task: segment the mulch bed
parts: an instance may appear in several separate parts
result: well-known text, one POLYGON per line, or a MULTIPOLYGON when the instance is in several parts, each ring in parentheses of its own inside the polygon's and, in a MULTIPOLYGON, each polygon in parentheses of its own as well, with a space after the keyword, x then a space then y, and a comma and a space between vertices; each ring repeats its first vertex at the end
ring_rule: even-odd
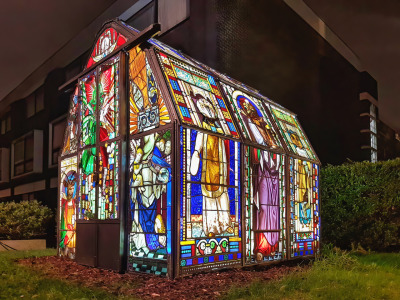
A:
POLYGON ((20 260, 19 263, 40 272, 46 276, 63 280, 90 288, 99 288, 115 295, 120 295, 131 296, 141 299, 159 298, 162 299, 197 299, 201 298, 214 299, 218 298, 226 294, 231 287, 244 286, 255 280, 266 280, 277 279, 291 272, 295 272, 303 269, 295 263, 285 263, 285 265, 279 265, 264 267, 258 266, 254 268, 238 269, 230 269, 217 272, 201 273, 172 280, 162 277, 154 275, 139 273, 132 273, 120 274, 117 272, 89 267, 78 264, 71 260, 54 256, 49 256, 45 257, 33 258, 20 260))

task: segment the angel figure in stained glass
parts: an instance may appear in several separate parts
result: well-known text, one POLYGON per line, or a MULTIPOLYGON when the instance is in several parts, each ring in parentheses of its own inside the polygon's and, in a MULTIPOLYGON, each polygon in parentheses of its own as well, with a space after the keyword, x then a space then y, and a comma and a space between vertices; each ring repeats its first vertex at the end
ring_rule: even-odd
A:
POLYGON ((139 140, 131 140, 131 194, 132 240, 136 249, 141 250, 147 254, 151 251, 156 251, 159 253, 165 253, 166 239, 166 235, 165 220, 157 207, 160 203, 161 196, 166 192, 171 180, 171 171, 170 158, 171 150, 170 133, 168 132, 162 136, 157 133, 151 134, 143 138, 143 146, 139 140))
MULTIPOLYGON (((190 163, 190 173, 195 177, 200 170, 200 161, 202 162, 201 177, 201 187, 203 198, 203 231, 206 236, 211 237, 225 233, 232 234, 233 230, 230 217, 229 200, 227 191, 228 159, 224 141, 219 137, 204 133, 198 132, 196 138, 194 151, 190 163)), ((192 92, 191 97, 196 106, 203 118, 202 122, 203 128, 213 131, 221 133, 223 132, 217 120, 217 114, 210 101, 199 94, 194 95, 192 92)))
POLYGON ((63 255, 67 255, 71 258, 75 258, 75 251, 76 235, 75 237, 76 223, 75 210, 76 206, 77 186, 77 173, 72 170, 64 175, 62 183, 62 195, 60 211, 60 229, 61 233, 60 246, 63 255))

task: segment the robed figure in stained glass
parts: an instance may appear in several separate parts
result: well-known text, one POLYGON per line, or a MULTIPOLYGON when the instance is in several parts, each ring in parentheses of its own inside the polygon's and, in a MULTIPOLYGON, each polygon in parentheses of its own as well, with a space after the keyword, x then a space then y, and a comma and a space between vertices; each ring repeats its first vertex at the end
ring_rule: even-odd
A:
POLYGON ((264 256, 273 256, 278 249, 279 243, 280 215, 280 207, 279 203, 280 199, 279 190, 279 165, 280 167, 279 155, 274 154, 272 157, 268 152, 254 149, 255 153, 254 161, 256 161, 254 173, 258 175, 253 177, 254 195, 254 202, 256 211, 254 220, 255 242, 254 252, 256 256, 257 261, 261 261, 264 256))
POLYGON ((75 214, 77 191, 77 173, 72 170, 64 175, 62 183, 62 194, 60 210, 60 222, 61 220, 60 228, 61 232, 60 247, 62 252, 63 250, 63 255, 67 255, 71 258, 75 258, 75 249, 76 239, 75 235, 76 225, 76 219, 75 214))
POLYGON ((166 221, 163 212, 166 209, 160 211, 160 202, 162 195, 166 192, 171 180, 171 169, 170 158, 171 150, 170 131, 162 135, 154 133, 144 137, 142 142, 139 140, 131 140, 131 197, 132 239, 135 250, 140 250, 147 254, 154 251, 158 253, 165 253, 166 241, 166 221))
MULTIPOLYGON (((227 153, 223 140, 219 137, 204 133, 198 132, 196 138, 195 145, 195 149, 191 158, 190 167, 190 173, 195 176, 201 170, 201 189, 203 197, 203 231, 206 236, 211 237, 225 233, 233 234, 233 230, 231 223, 229 205, 229 199, 226 184, 227 186, 228 164, 227 153)), ((203 128, 216 132, 223 133, 222 129, 218 122, 217 114, 210 100, 199 94, 194 95, 192 92, 191 97, 202 117, 202 122, 203 128)))
POLYGON ((312 212, 311 214, 312 206, 312 196, 311 173, 311 163, 304 161, 299 161, 298 166, 298 183, 297 181, 298 188, 298 195, 296 203, 298 211, 297 215, 299 220, 300 224, 297 229, 299 231, 312 231, 312 212))

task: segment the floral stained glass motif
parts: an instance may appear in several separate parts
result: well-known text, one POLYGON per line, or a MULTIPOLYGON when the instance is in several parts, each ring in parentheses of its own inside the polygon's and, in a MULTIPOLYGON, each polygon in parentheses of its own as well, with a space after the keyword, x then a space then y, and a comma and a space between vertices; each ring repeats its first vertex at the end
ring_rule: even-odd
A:
POLYGON ((254 142, 268 147, 271 149, 277 149, 282 148, 278 137, 264 108, 260 100, 249 95, 225 83, 221 83, 221 85, 230 102, 232 108, 235 112, 235 116, 237 119, 240 127, 247 138, 254 142))
POLYGON ((81 147, 92 145, 96 143, 96 127, 97 105, 97 90, 96 77, 95 73, 91 73, 91 74, 82 80, 81 79, 80 85, 81 99, 82 99, 80 111, 81 121, 80 128, 81 126, 81 132, 80 143, 81 147))
POLYGON ((241 263, 241 249, 242 245, 241 234, 240 185, 240 142, 225 139, 212 135, 181 127, 180 137, 181 141, 180 157, 181 175, 180 256, 181 271, 185 273, 197 269, 209 268, 220 265, 234 265, 241 263))
POLYGON ((99 147, 98 160, 99 164, 98 203, 98 219, 104 220, 105 219, 114 219, 118 218, 119 204, 119 142, 111 142, 99 147))
POLYGON ((117 137, 119 134, 119 95, 118 91, 119 81, 119 69, 118 65, 119 61, 118 56, 100 67, 99 78, 99 96, 100 108, 99 112, 100 116, 100 120, 99 137, 101 142, 117 137))
POLYGON ((155 133, 136 139, 130 140, 130 177, 129 182, 130 186, 129 251, 129 269, 151 273, 160 274, 167 274, 167 257, 171 252, 171 245, 172 241, 171 232, 171 203, 172 199, 171 162, 171 131, 164 131, 166 132, 155 133))
POLYGON ((257 149, 253 147, 245 146, 245 186, 246 230, 246 263, 262 262, 278 260, 286 258, 286 216, 285 169, 284 156, 280 154, 270 153, 267 151, 257 149))
POLYGON ((319 248, 319 174, 319 167, 315 164, 297 159, 289 158, 290 164, 290 184, 291 198, 290 213, 291 217, 290 224, 290 239, 291 253, 292 257, 304 256, 309 255, 314 255, 319 248))
POLYGON ((173 58, 161 52, 157 54, 173 95, 180 115, 183 122, 187 124, 196 126, 207 130, 213 132, 224 134, 233 137, 238 138, 239 136, 225 103, 217 86, 213 77, 187 64, 173 58))
POLYGON ((295 154, 309 159, 314 159, 316 158, 304 134, 303 133, 297 120, 294 116, 276 107, 269 105, 273 116, 280 129, 287 144, 289 149, 295 154))
POLYGON ((117 32, 114 28, 106 28, 100 36, 97 41, 87 64, 85 68, 88 68, 99 61, 105 57, 117 48, 127 42, 127 38, 121 34, 117 32))
POLYGON ((156 82, 155 77, 151 68, 145 52, 140 49, 140 47, 136 47, 129 51, 129 71, 130 93, 130 133, 133 134, 149 130, 170 123, 170 117, 160 90, 156 82))
POLYGON ((77 170, 78 166, 77 161, 77 156, 75 156, 61 160, 61 174, 59 202, 59 211, 60 221, 59 234, 60 232, 59 241, 59 254, 74 259, 75 257, 76 235, 76 220, 75 209, 77 204, 78 188, 78 179, 77 170))
POLYGON ((62 155, 66 155, 77 151, 78 141, 78 106, 79 90, 77 86, 71 98, 67 123, 66 129, 64 137, 64 143, 62 151, 62 155))
POLYGON ((84 219, 86 220, 95 218, 96 200, 96 194, 95 190, 96 184, 96 148, 90 148, 82 151, 80 157, 79 169, 80 175, 80 191, 78 207, 78 215, 79 219, 84 219))

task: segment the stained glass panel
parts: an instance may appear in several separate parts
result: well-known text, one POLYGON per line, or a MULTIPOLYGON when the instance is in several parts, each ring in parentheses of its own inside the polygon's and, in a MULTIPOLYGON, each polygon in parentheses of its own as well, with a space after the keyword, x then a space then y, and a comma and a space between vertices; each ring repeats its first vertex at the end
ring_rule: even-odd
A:
POLYGON ((96 77, 95 73, 92 73, 80 81, 81 106, 80 111, 81 122, 80 124, 81 128, 81 132, 80 143, 81 147, 92 145, 96 143, 96 127, 97 105, 97 90, 96 77))
POLYGON ((118 218, 119 204, 119 142, 112 142, 110 143, 106 143, 102 146, 100 146, 98 156, 99 167, 98 202, 98 218, 103 220, 106 219, 114 219, 118 218))
POLYGON ((167 255, 171 253, 171 245, 172 241, 171 234, 171 203, 172 199, 171 162, 171 131, 164 131, 166 132, 155 133, 136 139, 130 140, 130 177, 129 182, 130 186, 129 249, 129 269, 150 273, 161 274, 166 274, 167 270, 167 255))
POLYGON ((62 160, 60 172, 61 174, 59 202, 59 214, 60 218, 59 235, 60 233, 59 242, 59 251, 60 255, 69 257, 74 260, 75 256, 76 236, 76 208, 78 192, 78 177, 77 170, 78 166, 77 161, 77 157, 73 156, 62 160))
POLYGON ((290 158, 290 184, 291 198, 290 213, 291 217, 290 224, 290 233, 291 253, 292 257, 304 256, 309 255, 314 255, 319 248, 319 167, 315 164, 297 159, 290 158))
POLYGON ((136 47, 129 51, 129 71, 130 93, 130 133, 133 134, 149 130, 170 123, 170 117, 161 92, 156 82, 155 77, 151 68, 145 52, 140 49, 140 47, 136 47))
POLYGON ((182 120, 184 123, 192 125, 211 131, 231 136, 237 138, 239 137, 231 116, 222 97, 213 77, 200 70, 173 58, 159 51, 158 56, 159 60, 166 77, 182 120))
POLYGON ((264 108, 260 100, 249 95, 225 83, 221 83, 221 85, 230 102, 230 104, 234 112, 241 129, 245 136, 252 141, 261 145, 267 146, 272 149, 277 149, 282 148, 278 137, 264 108))
POLYGON ((119 135, 119 64, 119 59, 118 57, 109 61, 101 66, 99 74, 99 87, 100 116, 99 141, 104 141, 115 138, 119 135))
POLYGON ((180 266, 183 273, 189 272, 195 269, 201 269, 238 264, 241 262, 241 252, 242 242, 241 238, 240 183, 240 142, 228 140, 212 135, 181 127, 181 162, 181 191, 180 242, 180 266))
POLYGON ((251 147, 245 146, 245 185, 246 229, 246 263, 275 261, 286 258, 286 203, 285 180, 285 163, 283 155, 271 153, 251 147))
POLYGON ((80 173, 80 191, 78 207, 78 215, 79 219, 84 219, 86 220, 95 218, 96 198, 96 148, 90 148, 82 151, 80 157, 79 169, 80 173))
POLYGON ((88 68, 99 61, 105 57, 120 46, 127 42, 127 38, 118 32, 113 28, 106 28, 100 36, 96 42, 90 58, 86 66, 88 68))
POLYGON ((288 147, 293 153, 306 158, 312 159, 316 158, 311 148, 307 139, 303 133, 297 120, 294 116, 276 107, 269 105, 272 114, 276 121, 288 146, 288 147))
POLYGON ((62 151, 62 155, 66 155, 77 151, 78 139, 77 134, 78 136, 78 106, 79 90, 76 86, 74 93, 71 98, 66 129, 64 136, 64 142, 62 151))

